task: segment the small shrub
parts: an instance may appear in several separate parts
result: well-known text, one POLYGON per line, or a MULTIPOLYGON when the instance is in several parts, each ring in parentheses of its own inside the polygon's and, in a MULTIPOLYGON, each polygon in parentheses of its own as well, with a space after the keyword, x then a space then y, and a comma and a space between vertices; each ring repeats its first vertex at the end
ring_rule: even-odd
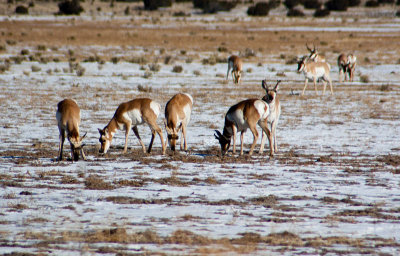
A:
POLYGON ((29 50, 27 49, 22 49, 21 51, 21 55, 28 55, 29 54, 29 50))
POLYGON ((28 14, 29 12, 27 7, 20 5, 21 6, 17 6, 15 10, 15 13, 18 14, 28 14))
POLYGON ((284 4, 288 9, 292 9, 296 6, 302 3, 303 0, 285 0, 284 3, 284 4))
POLYGON ((147 70, 146 70, 143 75, 144 76, 142 77, 147 79, 152 77, 153 73, 151 71, 147 70))
POLYGON ((113 64, 117 64, 120 60, 120 58, 118 57, 113 57, 112 56, 111 61, 113 64))
POLYGON ((159 72, 161 68, 161 67, 160 65, 156 63, 153 63, 148 65, 150 70, 151 71, 155 72, 159 72))
POLYGON ((236 7, 237 2, 235 1, 225 1, 207 0, 193 0, 193 7, 202 9, 203 13, 216 13, 220 11, 229 11, 235 7, 236 7))
POLYGON ((304 12, 301 11, 301 10, 294 8, 295 9, 291 9, 287 12, 287 16, 290 17, 301 17, 305 16, 304 12))
POLYGON ((267 16, 270 10, 270 7, 268 3, 266 2, 258 2, 257 4, 248 8, 247 13, 250 16, 267 16))
POLYGON ((41 68, 39 66, 33 65, 31 67, 32 72, 37 72, 41 71, 41 68))
POLYGON ((244 56, 245 58, 252 57, 256 56, 256 52, 253 50, 249 48, 246 48, 245 51, 244 56))
POLYGON ((363 83, 369 83, 370 79, 369 81, 369 76, 367 75, 361 75, 360 77, 360 81, 363 83))
POLYGON ((329 1, 325 3, 325 7, 330 10, 333 11, 346 11, 348 7, 348 0, 329 0, 329 1))
POLYGON ((400 11, 399 9, 396 13, 396 16, 399 17, 400 17, 400 11))
POLYGON ((82 76, 83 76, 86 70, 85 68, 80 65, 78 65, 77 69, 76 67, 76 72, 77 76, 81 77, 82 76))
POLYGON ((61 2, 58 4, 59 10, 58 14, 61 15, 78 15, 82 12, 84 11, 83 7, 80 5, 79 0, 66 0, 62 2, 61 2))
POLYGON ((168 7, 172 6, 172 0, 143 0, 144 4, 144 6, 145 10, 149 10, 151 11, 156 10, 161 7, 168 7))
POLYGON ((279 7, 281 3, 281 1, 279 0, 270 0, 268 3, 270 9, 274 9, 279 7))
POLYGON ((182 66, 178 65, 176 66, 174 66, 172 72, 177 73, 181 73, 183 70, 182 66))
POLYGON ((219 46, 217 50, 219 51, 217 52, 227 52, 228 50, 225 46, 221 46, 220 47, 219 46))
POLYGON ((375 0, 368 0, 367 2, 366 0, 365 6, 368 7, 377 7, 379 6, 379 2, 375 0))
POLYGON ((361 0, 349 0, 348 2, 348 6, 351 7, 359 6, 361 4, 361 0))
POLYGON ((394 4, 395 2, 395 0, 378 0, 378 3, 381 4, 394 4))
POLYGON ((318 0, 305 0, 303 4, 304 6, 304 8, 309 9, 320 9, 322 5, 320 1, 318 0))
POLYGON ((152 92, 152 88, 148 86, 143 86, 139 84, 137 87, 138 91, 141 92, 152 92))
POLYGON ((194 70, 193 73, 194 75, 199 76, 201 75, 201 72, 197 70, 194 70))
POLYGON ((327 9, 318 9, 314 12, 313 16, 316 17, 325 17, 330 15, 330 11, 327 9))

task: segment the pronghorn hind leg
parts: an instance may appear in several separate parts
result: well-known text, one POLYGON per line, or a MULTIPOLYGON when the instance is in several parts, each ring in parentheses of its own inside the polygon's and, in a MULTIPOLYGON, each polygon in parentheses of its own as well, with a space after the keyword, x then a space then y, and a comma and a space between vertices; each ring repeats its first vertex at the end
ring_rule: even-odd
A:
POLYGON ((317 81, 316 77, 314 77, 313 82, 314 84, 315 94, 318 95, 317 90, 317 86, 316 85, 317 81))
POLYGON ((243 155, 243 145, 244 141, 243 143, 244 135, 244 131, 242 131, 240 136, 241 144, 240 155, 243 155))
POLYGON ((257 142, 258 138, 259 137, 258 132, 255 126, 255 125, 251 127, 250 128, 250 129, 253 134, 253 142, 250 149, 249 155, 252 155, 253 152, 257 142))
POLYGON ((267 123, 266 123, 267 121, 263 122, 259 122, 260 127, 262 128, 263 132, 264 133, 266 134, 269 141, 270 151, 270 156, 273 156, 274 154, 274 150, 272 138, 272 134, 268 127, 267 123))
POLYGON ((151 139, 149 145, 147 152, 148 153, 152 152, 151 151, 154 140, 156 133, 157 132, 153 129, 151 129, 152 133, 151 139))
POLYGON ((266 141, 267 134, 262 130, 262 137, 260 147, 259 154, 262 154, 264 150, 264 148, 266 141))
POLYGON ((126 124, 125 127, 125 142, 124 149, 123 153, 126 153, 127 151, 128 139, 131 127, 131 123, 130 122, 126 124))
POLYGON ((59 129, 60 133, 59 138, 59 152, 58 161, 61 161, 63 158, 63 149, 65 138, 65 131, 63 129, 59 129))
POLYGON ((186 127, 187 126, 183 125, 182 126, 181 130, 182 128, 181 134, 182 132, 181 141, 181 151, 183 148, 186 152, 187 151, 187 147, 186 132, 186 127))
POLYGON ((236 141, 237 129, 235 125, 232 125, 233 137, 233 154, 237 153, 236 152, 236 141))
POLYGON ((138 131, 137 126, 133 126, 135 127, 132 127, 132 129, 135 135, 139 141, 139 142, 142 147, 143 152, 145 153, 146 151, 145 146, 141 139, 138 131))

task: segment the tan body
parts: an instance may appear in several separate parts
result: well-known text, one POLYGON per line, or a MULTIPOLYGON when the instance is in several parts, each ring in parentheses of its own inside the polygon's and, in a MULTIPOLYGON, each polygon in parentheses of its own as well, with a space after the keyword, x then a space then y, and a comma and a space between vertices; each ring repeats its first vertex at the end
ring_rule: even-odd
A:
POLYGON ((187 137, 186 128, 190 120, 191 113, 193 104, 193 98, 188 94, 180 93, 175 95, 170 99, 166 105, 165 110, 165 125, 167 133, 168 143, 173 151, 175 151, 176 142, 179 138, 178 134, 181 129, 183 137, 181 140, 180 147, 181 150, 187 150, 187 137))
POLYGON ((65 99, 59 102, 56 114, 56 118, 58 123, 59 133, 59 148, 58 159, 60 162, 63 158, 63 147, 66 134, 71 147, 71 157, 73 161, 79 161, 79 153, 85 161, 86 159, 83 149, 82 141, 86 134, 80 138, 79 132, 80 118, 80 110, 77 104, 74 100, 70 99, 65 99))
POLYGON ((340 54, 338 58, 339 78, 339 82, 342 82, 342 77, 344 74, 344 79, 346 82, 347 78, 347 74, 348 72, 349 80, 351 83, 353 80, 356 64, 356 56, 352 54, 347 54, 349 55, 344 54, 340 54))
MULTIPOLYGON (((254 139, 249 152, 249 156, 253 153, 259 134, 256 127, 257 123, 267 135, 269 132, 267 125, 267 120, 269 113, 269 107, 267 103, 259 99, 249 99, 240 102, 230 107, 225 117, 225 122, 222 135, 217 129, 216 132, 215 137, 220 143, 222 155, 225 155, 230 146, 232 136, 233 138, 233 153, 236 153, 236 136, 237 132, 241 132, 241 146, 240 155, 243 155, 243 139, 245 131, 249 128, 253 134, 254 139)), ((270 143, 270 155, 273 156, 273 150, 271 140, 270 143)))
POLYGON ((229 73, 231 69, 232 71, 231 70, 232 76, 232 78, 235 84, 240 83, 241 76, 242 72, 242 68, 243 64, 241 59, 238 56, 234 55, 233 55, 228 58, 228 67, 226 79, 228 79, 229 73))
POLYGON ((128 137, 131 129, 132 129, 142 147, 144 154, 146 150, 138 132, 137 126, 143 124, 148 124, 152 132, 151 140, 147 152, 150 154, 156 132, 159 135, 162 146, 162 153, 165 154, 165 147, 161 128, 157 124, 157 118, 160 113, 161 108, 160 104, 148 98, 138 98, 125 103, 121 103, 117 109, 113 117, 110 121, 107 126, 102 129, 99 129, 100 136, 99 140, 101 144, 100 153, 106 153, 111 145, 112 138, 118 129, 125 131, 125 138, 124 153, 128 152, 127 151, 128 137))
POLYGON ((323 94, 325 93, 326 87, 327 82, 329 82, 331 93, 333 96, 332 81, 331 83, 330 72, 330 66, 328 63, 324 62, 318 62, 308 61, 308 58, 304 58, 298 62, 298 72, 303 72, 303 73, 305 77, 305 85, 301 95, 304 95, 308 82, 309 79, 313 81, 316 95, 317 93, 316 83, 318 79, 322 79, 323 81, 323 94))
POLYGON ((279 120, 281 112, 281 107, 278 95, 277 96, 279 80, 276 85, 272 88, 268 87, 264 79, 262 82, 262 87, 266 93, 262 100, 268 104, 269 108, 269 115, 267 119, 269 133, 264 133, 263 131, 262 138, 260 152, 263 152, 266 138, 267 136, 270 143, 272 142, 272 147, 270 144, 270 148, 274 150, 274 152, 278 152, 278 145, 276 135, 276 130, 279 120))

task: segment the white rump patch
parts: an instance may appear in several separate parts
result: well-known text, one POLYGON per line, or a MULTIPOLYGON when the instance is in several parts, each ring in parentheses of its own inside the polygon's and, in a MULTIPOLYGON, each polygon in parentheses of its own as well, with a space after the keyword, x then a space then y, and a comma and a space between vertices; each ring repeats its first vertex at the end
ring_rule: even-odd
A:
POLYGON ((267 103, 261 100, 258 100, 254 102, 254 105, 258 112, 260 116, 260 119, 263 120, 267 118, 270 112, 269 107, 267 103))
POLYGON ((159 115, 161 110, 161 106, 158 102, 152 101, 151 100, 150 107, 153 111, 157 118, 159 115))

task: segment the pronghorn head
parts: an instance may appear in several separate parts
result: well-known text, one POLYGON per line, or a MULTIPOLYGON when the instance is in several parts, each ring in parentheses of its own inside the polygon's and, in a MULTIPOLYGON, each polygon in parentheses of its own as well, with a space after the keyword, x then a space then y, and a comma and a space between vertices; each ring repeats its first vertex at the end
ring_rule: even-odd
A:
POLYGON ((241 70, 237 70, 236 72, 235 81, 236 84, 239 83, 241 78, 242 72, 241 70))
POLYGON ((281 81, 282 80, 278 80, 276 84, 273 88, 269 88, 267 85, 266 80, 263 80, 262 83, 262 87, 265 91, 266 93, 262 100, 268 103, 268 104, 273 103, 276 97, 278 89, 278 86, 281 81))
POLYGON ((112 139, 112 135, 109 131, 108 128, 103 128, 105 129, 98 129, 98 130, 100 134, 99 142, 101 143, 101 147, 100 148, 99 153, 107 153, 108 150, 111 144, 112 139))
POLYGON ((230 146, 231 141, 232 140, 228 139, 217 130, 215 130, 216 134, 214 134, 215 138, 219 141, 221 148, 221 152, 222 156, 226 154, 230 146))
MULTIPOLYGON (((171 129, 169 126, 168 128, 167 122, 168 121, 164 120, 165 127, 167 132, 168 143, 172 151, 175 151, 176 144, 178 139, 179 139, 178 132, 180 128, 180 127, 177 129, 174 127, 171 129)), ((183 124, 179 125, 181 126, 183 124)))
MULTIPOLYGON (((79 136, 77 133, 74 137, 74 135, 68 135, 68 139, 70 143, 73 154, 73 159, 74 161, 78 161, 79 160, 79 156, 82 149, 85 145, 86 144, 82 144, 82 142, 85 137, 87 133, 86 132, 83 136, 79 136)), ((83 158, 85 157, 83 156, 82 156, 83 158)))
POLYGON ((306 47, 309 52, 310 52, 309 59, 314 60, 315 60, 318 54, 318 51, 314 44, 313 45, 313 49, 310 48, 306 42, 306 47))
POLYGON ((306 56, 304 56, 298 60, 298 66, 297 70, 299 73, 303 71, 307 62, 309 58, 306 56))

